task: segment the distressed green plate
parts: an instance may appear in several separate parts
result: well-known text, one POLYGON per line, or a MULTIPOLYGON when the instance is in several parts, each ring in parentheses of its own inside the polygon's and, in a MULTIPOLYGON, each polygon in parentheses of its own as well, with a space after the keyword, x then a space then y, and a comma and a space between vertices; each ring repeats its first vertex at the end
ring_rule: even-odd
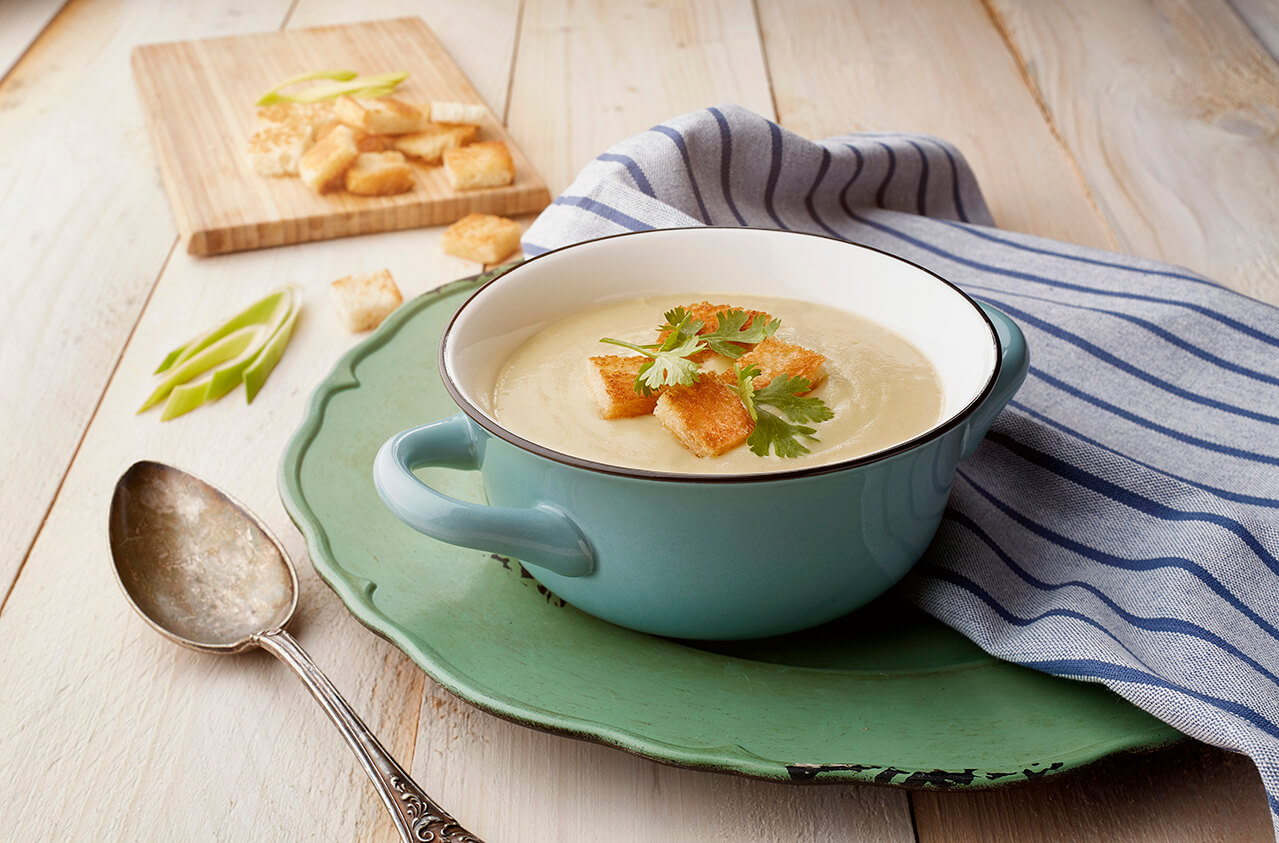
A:
MULTIPOLYGON (((439 543, 407 528, 382 506, 371 483, 371 461, 383 440, 402 429, 457 412, 436 374, 437 343, 450 315, 478 285, 472 280, 452 284, 402 305, 376 332, 349 352, 314 393, 304 422, 289 444, 280 469, 280 488, 287 510, 305 535, 313 565, 359 620, 394 643, 444 687, 484 710, 533 727, 608 744, 666 763, 785 781, 866 781, 897 785, 986 788, 1062 772, 1114 752, 1162 746, 1182 736, 1099 686, 1062 680, 995 660, 959 635, 891 596, 839 621, 802 633, 768 640, 699 645, 648 636, 604 623, 565 605, 522 572, 517 562, 439 543)), ((478 473, 434 470, 430 481, 447 494, 482 501, 478 473)))

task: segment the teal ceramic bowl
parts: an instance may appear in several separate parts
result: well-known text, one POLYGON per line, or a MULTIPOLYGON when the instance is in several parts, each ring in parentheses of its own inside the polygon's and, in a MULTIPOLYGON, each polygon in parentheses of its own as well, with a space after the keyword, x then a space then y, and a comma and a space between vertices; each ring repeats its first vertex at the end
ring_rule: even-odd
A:
POLYGON ((439 361, 444 384, 462 411, 451 418, 401 432, 384 443, 374 462, 374 483, 385 504, 407 525, 438 540, 517 558, 542 585, 577 608, 625 627, 668 637, 731 640, 778 635, 824 623, 866 604, 900 580, 925 550, 941 520, 957 463, 971 454, 1025 377, 1028 361, 1024 336, 1012 320, 921 267, 873 249, 815 235, 759 229, 695 228, 647 231, 596 240, 552 251, 516 266, 477 291, 457 312, 443 335, 439 361), (489 408, 500 365, 530 336, 560 318, 612 301, 641 295, 756 294, 811 301, 859 314, 893 330, 921 350, 938 372, 943 394, 942 418, 922 434, 862 457, 805 468, 752 474, 675 474, 592 462, 522 439, 497 422, 489 408), (413 473, 424 465, 481 471, 489 505, 459 501, 434 490, 413 473))

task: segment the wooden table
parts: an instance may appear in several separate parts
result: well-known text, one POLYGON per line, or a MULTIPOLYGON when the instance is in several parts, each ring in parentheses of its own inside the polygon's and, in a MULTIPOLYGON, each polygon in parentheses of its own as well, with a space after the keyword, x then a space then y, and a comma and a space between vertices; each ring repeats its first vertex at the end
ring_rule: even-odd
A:
POLYGON ((338 276, 388 266, 409 296, 480 268, 440 253, 436 228, 197 260, 180 249, 129 73, 129 50, 142 43, 405 15, 426 19, 556 192, 607 145, 673 115, 733 100, 811 138, 859 130, 922 130, 950 139, 969 156, 1002 227, 1183 264, 1279 305, 1279 8, 1266 0, 857 0, 719 0, 592 2, 567 0, 156 2, 142 0, 9 0, 0 14, 0 270, 6 328, 0 340, 0 436, 4 484, 0 544, 0 837, 16 840, 392 840, 392 828, 354 759, 295 678, 263 653, 226 660, 182 650, 162 640, 129 610, 109 572, 105 513, 115 478, 141 457, 176 463, 232 491, 269 522, 300 566, 301 608, 292 630, 424 787, 488 841, 911 840, 1272 840, 1263 791, 1249 760, 1190 742, 1158 753, 1109 759, 1078 774, 1006 791, 966 794, 854 786, 796 787, 670 768, 599 746, 530 731, 478 711, 441 690, 401 653, 360 626, 315 575, 275 490, 276 463, 312 388, 356 338, 342 331, 327 304, 325 286, 338 276), (288 353, 252 407, 237 394, 172 423, 134 414, 162 352, 210 320, 289 280, 305 287, 308 306, 288 353))

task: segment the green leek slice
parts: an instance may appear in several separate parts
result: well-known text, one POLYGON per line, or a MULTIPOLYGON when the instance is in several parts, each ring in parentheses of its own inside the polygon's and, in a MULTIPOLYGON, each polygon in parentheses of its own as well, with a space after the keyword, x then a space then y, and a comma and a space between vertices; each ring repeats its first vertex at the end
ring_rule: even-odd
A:
POLYGON ((304 103, 312 103, 344 95, 370 97, 387 95, 393 92, 396 86, 410 75, 406 70, 340 79, 333 77, 315 76, 311 78, 333 78, 337 80, 329 84, 321 84, 308 87, 294 93, 280 93, 279 89, 285 85, 278 86, 258 101, 257 105, 267 105, 281 102, 304 103))
POLYGON ((160 419, 166 421, 189 412, 207 402, 220 399, 242 381, 246 383, 246 399, 251 402, 280 358, 291 335, 301 304, 301 289, 294 284, 268 295, 225 322, 170 353, 160 369, 169 373, 138 411, 143 412, 168 397, 160 419))
POLYGON ((266 106, 288 101, 287 96, 277 93, 282 89, 301 82, 319 79, 327 79, 345 81, 358 77, 358 71, 337 69, 335 70, 325 70, 303 73, 285 80, 281 82, 261 97, 255 104, 259 106, 266 106))

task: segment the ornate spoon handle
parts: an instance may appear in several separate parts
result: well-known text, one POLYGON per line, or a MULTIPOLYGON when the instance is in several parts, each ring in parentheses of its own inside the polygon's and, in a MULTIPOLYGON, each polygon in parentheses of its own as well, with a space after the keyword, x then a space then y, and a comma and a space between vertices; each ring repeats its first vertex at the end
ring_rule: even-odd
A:
POLYGON ((324 709, 354 751, 388 809, 404 840, 425 843, 483 843, 468 832, 418 787, 406 771, 389 755, 332 684, 295 640, 285 631, 278 629, 256 635, 256 643, 274 655, 294 670, 324 709))

